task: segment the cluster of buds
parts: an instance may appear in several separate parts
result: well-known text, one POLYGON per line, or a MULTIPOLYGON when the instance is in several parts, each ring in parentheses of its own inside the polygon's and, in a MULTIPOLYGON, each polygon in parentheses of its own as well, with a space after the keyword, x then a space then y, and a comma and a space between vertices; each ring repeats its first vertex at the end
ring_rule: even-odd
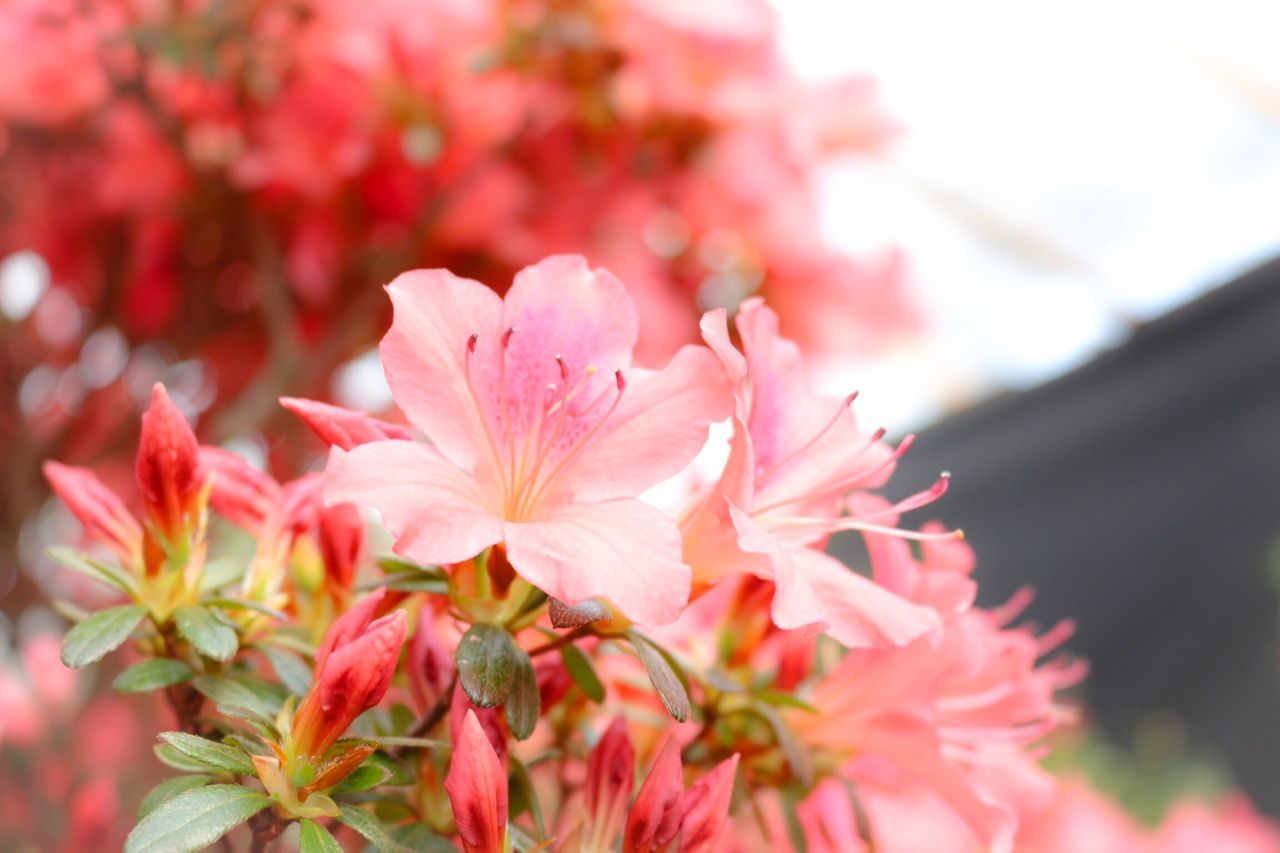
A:
POLYGON ((1053 806, 1055 781, 1037 766, 1044 737, 1073 718, 1061 693, 1084 677, 1084 665, 1056 652, 1072 630, 1066 623, 1042 634, 1012 625, 1027 596, 991 611, 975 607, 974 555, 959 533, 936 523, 908 529, 899 518, 940 498, 948 478, 893 504, 878 494, 910 439, 893 448, 855 422, 851 396, 830 399, 809 388, 799 348, 780 334, 777 316, 758 299, 743 303, 731 331, 723 308, 702 318, 703 345, 684 346, 658 371, 631 366, 640 321, 619 280, 575 256, 554 256, 522 271, 505 294, 441 270, 407 272, 387 288, 396 314, 380 349, 387 379, 409 427, 308 400, 283 400, 330 447, 324 469, 283 484, 223 450, 202 447, 160 389, 146 418, 138 474, 147 517, 140 523, 91 475, 50 464, 53 482, 118 567, 84 555, 71 559, 118 586, 136 602, 89 616, 68 634, 63 658, 81 665, 137 635, 147 659, 116 679, 122 690, 166 688, 184 731, 162 733, 158 756, 188 774, 151 795, 125 849, 194 850, 231 832, 252 833, 255 850, 296 835, 303 850, 335 850, 336 834, 357 833, 380 850, 431 849, 452 840, 467 853, 530 851, 896 850, 926 837, 928 849, 1010 851, 1038 810, 1053 806), (225 556, 205 521, 210 509, 255 538, 252 552, 225 556), (834 535, 860 534, 870 559, 863 575, 826 553, 834 535), (395 553, 367 558, 359 507, 377 511, 395 553), (649 489, 668 479, 687 483, 675 505, 664 509, 649 489), (718 478, 691 476, 717 452, 723 461, 718 478), (727 450, 708 435, 717 422, 732 430, 727 450))

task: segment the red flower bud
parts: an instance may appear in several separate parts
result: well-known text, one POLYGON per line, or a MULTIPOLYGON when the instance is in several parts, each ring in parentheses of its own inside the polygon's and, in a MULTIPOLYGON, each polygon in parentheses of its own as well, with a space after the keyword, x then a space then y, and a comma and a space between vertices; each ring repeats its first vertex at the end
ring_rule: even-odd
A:
POLYGON ((53 490, 84 527, 89 537, 111 549, 128 566, 136 565, 141 553, 142 530, 137 521, 119 498, 88 469, 69 466, 53 461, 45 461, 43 471, 53 490))
POLYGON ((319 512, 318 534, 319 544, 329 584, 337 590, 348 591, 353 586, 356 572, 364 546, 365 526, 359 511, 354 504, 344 503, 321 508, 319 512))
POLYGON ((326 444, 348 450, 360 444, 389 439, 412 439, 412 432, 405 427, 378 420, 364 413, 311 400, 285 397, 280 399, 281 405, 301 418, 306 425, 326 444))
POLYGON ((483 728, 473 712, 468 710, 455 744, 445 785, 453 810, 456 825, 464 853, 503 853, 508 809, 508 794, 506 773, 483 728))
POLYGON ((341 736, 357 716, 380 702, 388 689, 399 659, 406 629, 404 613, 398 610, 376 620, 371 619, 382 599, 381 589, 378 594, 367 597, 332 624, 316 656, 314 683, 294 718, 292 732, 294 747, 299 755, 320 756, 341 736))
POLYGON ((449 713, 450 739, 456 743, 462 735, 465 721, 468 715, 474 716, 489 740, 490 745, 503 764, 507 759, 507 743, 508 731, 503 711, 500 707, 480 708, 471 702, 460 684, 456 684, 452 698, 449 713))
POLYGON ((722 762, 687 791, 681 801, 680 853, 710 853, 715 847, 723 831, 728 815, 739 756, 735 754, 730 758, 722 762))
POLYGON ((628 817, 624 838, 624 852, 629 853, 647 853, 665 849, 679 831, 681 814, 680 805, 684 792, 682 764, 679 747, 674 738, 668 738, 643 784, 628 817))
POLYGON ((136 476, 150 516, 168 536, 174 536, 182 530, 185 514, 192 509, 192 500, 202 485, 196 437, 186 419, 169 398, 163 386, 158 383, 154 386, 149 407, 142 417, 141 434, 136 464, 136 476))
POLYGON ((622 830, 634 781, 635 753, 628 736, 625 717, 618 715, 614 720, 588 758, 585 794, 588 827, 584 849, 593 850, 611 849, 618 833, 622 830))

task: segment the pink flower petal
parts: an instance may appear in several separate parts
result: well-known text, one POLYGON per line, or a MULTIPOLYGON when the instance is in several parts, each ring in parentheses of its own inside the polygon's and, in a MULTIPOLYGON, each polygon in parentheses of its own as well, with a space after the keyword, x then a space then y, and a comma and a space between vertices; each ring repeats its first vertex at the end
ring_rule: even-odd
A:
POLYGON ((647 624, 666 624, 677 618, 689 598, 690 570, 680 559, 681 539, 675 523, 659 510, 636 500, 616 500, 589 504, 570 504, 556 507, 551 514, 537 521, 506 524, 507 555, 517 572, 551 596, 573 604, 598 595, 609 599, 630 619, 647 624))
POLYGON ((379 347, 384 369, 395 400, 413 424, 426 433, 444 456, 462 468, 473 471, 479 460, 489 458, 482 418, 467 373, 466 355, 470 336, 478 335, 478 346, 486 351, 498 346, 503 302, 492 290, 477 282, 457 277, 444 270, 419 270, 401 274, 387 288, 394 307, 393 324, 379 347))
POLYGON ((682 470, 706 444, 709 424, 728 418, 732 409, 731 387, 716 357, 704 347, 686 346, 659 372, 629 380, 617 408, 588 446, 580 451, 567 471, 562 472, 563 486, 576 501, 593 501, 632 496, 682 470))
POLYGON ((391 440, 360 445, 349 451, 333 448, 325 474, 325 500, 330 504, 348 501, 380 510, 384 524, 396 536, 395 552, 421 563, 450 563, 468 559, 502 539, 502 522, 486 505, 474 479, 426 444, 391 440))

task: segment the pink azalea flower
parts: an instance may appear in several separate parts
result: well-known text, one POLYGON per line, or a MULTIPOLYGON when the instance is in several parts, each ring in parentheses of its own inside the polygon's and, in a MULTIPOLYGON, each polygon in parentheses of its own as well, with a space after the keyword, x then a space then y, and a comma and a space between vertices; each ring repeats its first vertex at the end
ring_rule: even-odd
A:
POLYGON ((355 502, 377 508, 396 539, 396 552, 423 563, 456 564, 502 542, 514 570, 548 594, 574 604, 597 595, 611 599, 627 617, 644 622, 670 622, 688 599, 690 574, 680 555, 680 532, 672 519, 634 496, 682 469, 704 445, 709 424, 730 414, 730 391, 715 357, 701 346, 681 348, 664 369, 652 373, 629 369, 637 332, 635 309, 622 284, 608 272, 589 269, 583 258, 556 255, 518 273, 504 300, 485 286, 440 270, 409 272, 387 287, 396 310, 392 327, 380 346, 384 366, 396 403, 433 444, 388 440, 332 452, 326 476, 326 500, 355 502))
MULTIPOLYGON (((722 361, 735 386, 735 427, 729 461, 710 498, 684 521, 686 558, 693 567, 695 580, 706 584, 727 573, 752 573, 777 585, 772 607, 773 621, 781 628, 818 627, 850 647, 901 645, 940 628, 935 609, 905 600, 841 564, 822 550, 829 536, 840 530, 887 530, 877 515, 844 515, 846 494, 883 485, 905 445, 894 453, 881 443, 882 431, 868 437, 858 430, 848 403, 820 396, 809 391, 798 347, 778 334, 776 315, 754 298, 744 303, 736 321, 745 352, 739 352, 729 341, 724 311, 709 312, 703 320, 703 336, 722 361)), ((945 478, 932 489, 901 502, 894 510, 901 511, 930 502, 945 490, 945 478)))

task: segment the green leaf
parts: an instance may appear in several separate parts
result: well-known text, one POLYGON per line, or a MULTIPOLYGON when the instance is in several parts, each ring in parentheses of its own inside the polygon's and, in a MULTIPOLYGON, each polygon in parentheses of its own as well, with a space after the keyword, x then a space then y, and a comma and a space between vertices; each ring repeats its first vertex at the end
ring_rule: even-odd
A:
POLYGON ((749 709, 763 719, 774 733, 776 742, 782 751, 794 776, 807 788, 813 784, 813 769, 811 760, 809 755, 780 716, 775 707, 761 701, 753 701, 749 709))
POLYGON ((388 574, 407 573, 439 577, 445 577, 445 574, 441 568, 436 566, 425 566, 394 554, 376 557, 376 563, 379 568, 388 574))
POLYGON ((533 820, 539 837, 546 838, 546 832, 544 819, 536 789, 525 764, 513 755, 508 757, 509 769, 509 786, 511 801, 511 816, 516 818, 524 809, 528 810, 533 820))
POLYGON ((445 748, 451 745, 446 741, 407 736, 389 736, 379 736, 375 738, 380 747, 397 747, 431 749, 445 748))
POLYGON ((186 791, 205 786, 216 780, 216 777, 205 774, 175 776, 165 780, 153 788, 144 798, 137 811, 137 820, 141 820, 165 802, 186 791))
POLYGON ((247 570, 247 560, 230 557, 209 560, 205 565, 200 580, 199 588, 201 593, 205 593, 221 589, 241 580, 247 570))
POLYGON ((343 853, 342 848, 329 832, 321 825, 310 820, 303 820, 300 827, 299 846, 300 853, 343 853))
POLYGON ((482 708, 493 707, 505 701, 514 681, 519 649, 507 630, 493 624, 477 623, 470 628, 459 642, 456 652, 456 664, 460 681, 467 695, 473 703, 482 708))
POLYGON ((107 609, 91 615, 71 629, 64 640, 61 653, 61 661, 70 668, 80 668, 95 662, 124 643, 130 635, 147 614, 147 608, 140 605, 125 605, 107 609))
POLYGON ((353 829, 368 841, 381 853, 406 853, 407 849, 395 841, 387 834, 374 816, 365 810, 346 804, 340 804, 341 816, 337 819, 342 823, 353 829))
POLYGON ((356 793, 368 790, 382 784, 392 776, 391 771, 385 766, 371 763, 367 763, 357 768, 331 790, 333 794, 356 793))
POLYGON ((223 598, 207 599, 204 604, 224 610, 247 609, 283 622, 288 620, 287 614, 257 602, 223 598))
POLYGON ((626 632, 663 704, 673 718, 679 722, 686 722, 690 717, 692 709, 687 690, 677 670, 660 648, 643 636, 633 631, 626 632))
POLYGON ((236 785, 221 784, 195 788, 166 801, 150 813, 130 832, 125 845, 125 853, 189 853, 211 845, 227 832, 271 804, 272 800, 265 794, 236 785))
POLYGON ((167 658, 156 658, 141 662, 120 673, 111 684, 115 690, 122 692, 144 692, 164 688, 189 679, 193 674, 191 667, 183 661, 167 658))
POLYGON ((394 837, 397 841, 410 849, 419 853, 457 853, 457 848, 453 843, 431 831, 426 825, 418 823, 397 827, 394 833, 394 837))
POLYGON ((205 675, 195 677, 192 681, 193 686, 204 695, 218 705, 230 708, 244 708, 268 720, 274 720, 285 698, 279 688, 267 682, 244 675, 234 677, 205 675))
POLYGON ((264 644, 257 647, 267 658, 276 674, 284 685, 293 695, 304 696, 310 688, 312 681, 312 669, 296 654, 276 646, 264 644))
POLYGON ((164 732, 159 735, 160 739, 195 761, 216 769, 247 775, 257 775, 249 757, 238 749, 208 739, 184 732, 164 732))
POLYGON ((517 647, 515 651, 515 668, 510 688, 505 701, 505 715, 512 733, 517 740, 525 740, 532 734, 541 713, 540 696, 535 670, 527 653, 517 647))
POLYGON ((578 647, 572 644, 568 644, 560 648, 560 655, 567 670, 574 681, 590 699, 598 703, 603 701, 605 693, 604 687, 597 674, 592 663, 578 647))
POLYGON ((136 597, 138 592, 136 582, 127 574, 71 548, 63 546, 56 546, 49 549, 49 556, 63 566, 126 593, 132 597, 136 597))
POLYGON ((200 606, 188 606, 175 609, 174 618, 179 634, 189 641, 201 654, 214 660, 225 661, 233 657, 238 649, 238 639, 235 631, 219 620, 208 608, 200 606))
POLYGON ((167 766, 185 773, 204 773, 208 771, 208 766, 192 759, 167 744, 161 743, 153 746, 153 751, 159 761, 167 766))

